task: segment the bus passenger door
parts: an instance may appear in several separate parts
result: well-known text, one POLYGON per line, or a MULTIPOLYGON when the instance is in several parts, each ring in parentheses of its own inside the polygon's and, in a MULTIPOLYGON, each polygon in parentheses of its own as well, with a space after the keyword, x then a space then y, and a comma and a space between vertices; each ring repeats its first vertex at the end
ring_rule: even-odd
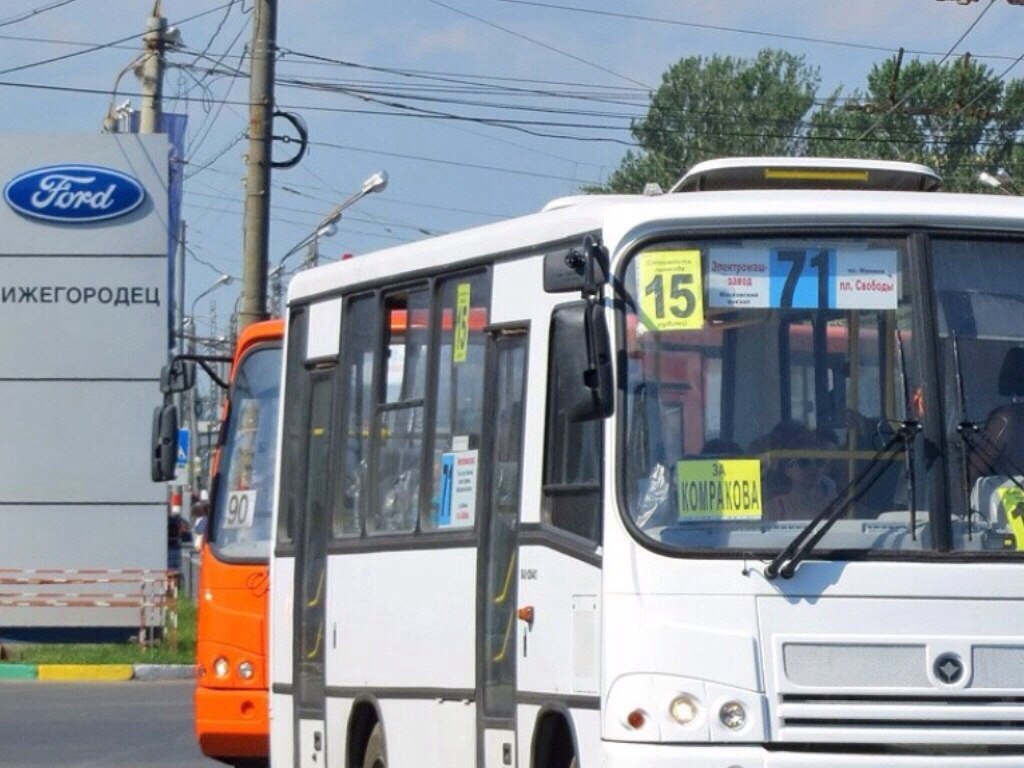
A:
POLYGON ((306 444, 305 508, 297 521, 296 538, 294 656, 295 707, 297 755, 296 765, 300 768, 322 768, 326 763, 326 736, 324 726, 325 694, 324 662, 326 582, 326 542, 329 532, 329 463, 334 370, 333 366, 310 371, 310 398, 306 444))
POLYGON ((488 338, 488 356, 489 361, 484 431, 486 436, 482 504, 478 597, 478 765, 488 768, 510 768, 516 765, 515 747, 517 582, 516 573, 525 383, 528 336, 525 328, 498 330, 488 338))

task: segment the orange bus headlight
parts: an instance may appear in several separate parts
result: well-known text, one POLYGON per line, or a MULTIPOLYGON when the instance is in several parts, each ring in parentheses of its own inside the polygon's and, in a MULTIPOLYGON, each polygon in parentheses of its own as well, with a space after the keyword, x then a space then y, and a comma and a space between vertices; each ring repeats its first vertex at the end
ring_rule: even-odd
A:
POLYGON ((230 666, 228 661, 225 657, 221 656, 216 658, 213 664, 213 672, 216 677, 222 679, 227 677, 230 671, 230 666))

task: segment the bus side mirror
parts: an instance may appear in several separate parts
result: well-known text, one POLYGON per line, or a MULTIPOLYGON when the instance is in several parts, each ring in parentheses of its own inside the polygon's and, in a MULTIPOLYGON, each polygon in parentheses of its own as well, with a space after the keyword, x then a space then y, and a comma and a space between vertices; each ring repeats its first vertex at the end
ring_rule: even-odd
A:
POLYGON ((551 359, 554 370, 557 403, 560 413, 570 421, 579 422, 604 418, 612 414, 614 405, 614 389, 611 364, 611 343, 603 308, 597 301, 587 300, 562 305, 557 308, 552 317, 551 359))
POLYGON ((165 404, 156 408, 153 415, 151 464, 151 474, 153 482, 162 482, 174 479, 177 460, 178 446, 178 413, 176 407, 172 404, 165 404))
POLYGON ((192 389, 195 384, 195 363, 175 358, 161 369, 160 386, 161 392, 165 395, 181 393, 192 389))
POLYGON ((596 242, 588 236, 582 248, 576 247, 549 253, 544 256, 543 285, 546 293, 578 292, 588 290, 592 291, 608 282, 608 267, 606 255, 596 249, 596 242))

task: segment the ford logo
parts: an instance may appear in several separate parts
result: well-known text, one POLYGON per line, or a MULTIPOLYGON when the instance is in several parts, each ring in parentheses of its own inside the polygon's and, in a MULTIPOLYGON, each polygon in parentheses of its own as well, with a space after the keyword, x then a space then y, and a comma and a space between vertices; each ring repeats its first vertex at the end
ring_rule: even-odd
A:
POLYGON ((116 170, 97 166, 76 164, 44 167, 23 173, 11 180, 4 188, 4 198, 11 207, 23 215, 39 219, 68 223, 86 223, 116 218, 135 210, 145 199, 145 190, 137 180, 116 170))

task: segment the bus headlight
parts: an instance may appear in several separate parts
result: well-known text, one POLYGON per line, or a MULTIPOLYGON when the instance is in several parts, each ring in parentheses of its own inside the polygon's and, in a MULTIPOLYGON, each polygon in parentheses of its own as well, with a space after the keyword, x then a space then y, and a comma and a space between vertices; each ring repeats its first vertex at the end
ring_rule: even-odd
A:
POLYGON ((254 674, 254 669, 252 664, 246 660, 238 664, 238 675, 244 680, 251 680, 254 674))
POLYGON ((213 671, 215 676, 222 679, 227 677, 230 671, 230 666, 228 660, 222 656, 217 658, 216 658, 213 664, 213 671))
POLYGON ((692 696, 688 694, 682 694, 675 697, 671 702, 669 706, 669 713, 674 720, 683 725, 688 725, 695 721, 699 715, 700 711, 699 702, 692 696))
POLYGON ((719 711, 719 718, 722 724, 727 728, 731 730, 740 730, 746 725, 747 719, 747 714, 742 704, 737 701, 729 701, 722 705, 719 711))

